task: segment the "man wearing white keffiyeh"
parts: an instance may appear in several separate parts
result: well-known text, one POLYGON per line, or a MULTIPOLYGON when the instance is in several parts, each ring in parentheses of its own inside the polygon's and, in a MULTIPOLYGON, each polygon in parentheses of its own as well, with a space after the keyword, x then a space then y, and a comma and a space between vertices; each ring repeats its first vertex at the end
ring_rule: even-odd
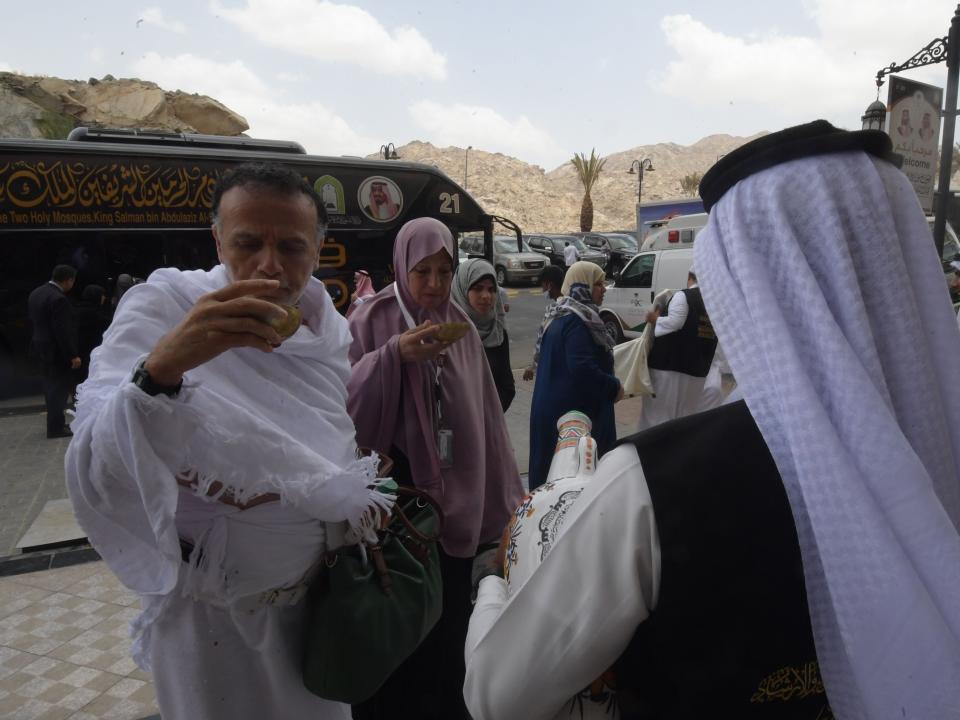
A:
POLYGON ((695 261, 707 310, 745 399, 642 431, 604 455, 583 492, 564 506, 564 520, 538 566, 519 588, 493 575, 482 579, 467 641, 465 698, 475 720, 552 718, 577 690, 611 666, 623 720, 713 717, 866 720, 960 718, 960 395, 954 368, 960 345, 934 244, 915 193, 890 156, 890 138, 878 131, 844 132, 820 121, 763 137, 729 154, 704 177, 700 190, 711 219, 696 240, 695 261))
POLYGON ((325 213, 313 189, 294 173, 275 166, 245 166, 224 177, 214 196, 214 235, 222 264, 209 271, 158 270, 124 296, 112 325, 92 359, 89 379, 80 389, 74 438, 66 458, 67 483, 78 522, 119 580, 141 596, 143 612, 132 624, 135 661, 153 674, 164 720, 248 718, 350 718, 349 707, 312 696, 300 681, 303 582, 322 551, 349 533, 363 532, 383 496, 375 490, 373 459, 358 460, 353 425, 345 409, 350 333, 323 286, 313 278, 325 229, 325 213), (287 316, 280 303, 299 306, 304 323, 285 341, 269 321, 287 316))
POLYGON ((853 151, 792 160, 743 179, 719 198, 694 248, 705 302, 739 386, 782 476, 797 526, 818 657, 831 706, 838 718, 960 718, 960 392, 955 369, 960 347, 930 231, 908 179, 887 161, 853 151))

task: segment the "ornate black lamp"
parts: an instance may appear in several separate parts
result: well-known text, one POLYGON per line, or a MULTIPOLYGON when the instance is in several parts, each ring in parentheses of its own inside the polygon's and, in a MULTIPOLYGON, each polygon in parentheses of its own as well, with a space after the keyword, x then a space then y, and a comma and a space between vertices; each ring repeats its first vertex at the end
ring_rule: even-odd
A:
POLYGON ((649 157, 642 160, 634 160, 627 174, 638 174, 638 206, 641 202, 643 176, 645 171, 655 171, 652 165, 652 161, 649 157))

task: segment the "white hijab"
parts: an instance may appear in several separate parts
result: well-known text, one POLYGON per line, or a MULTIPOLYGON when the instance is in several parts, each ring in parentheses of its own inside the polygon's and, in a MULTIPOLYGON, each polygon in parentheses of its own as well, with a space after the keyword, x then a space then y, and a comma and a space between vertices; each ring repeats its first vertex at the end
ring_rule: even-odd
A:
POLYGON ((929 229, 909 181, 894 166, 859 151, 794 160, 746 178, 730 189, 712 209, 707 227, 699 236, 694 250, 704 301, 738 383, 782 475, 797 525, 817 653, 831 706, 837 718, 946 718, 960 713, 960 384, 957 380, 960 340, 929 229))

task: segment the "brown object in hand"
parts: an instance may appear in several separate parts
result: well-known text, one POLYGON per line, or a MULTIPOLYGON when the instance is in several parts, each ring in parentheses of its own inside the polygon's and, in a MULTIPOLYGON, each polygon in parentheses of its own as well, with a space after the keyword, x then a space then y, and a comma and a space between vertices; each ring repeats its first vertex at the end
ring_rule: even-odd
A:
POLYGON ((436 333, 435 338, 440 341, 450 343, 457 341, 466 335, 470 328, 470 323, 464 322, 449 322, 445 323, 441 323, 439 331, 436 333))
POLYGON ((284 309, 287 313, 287 318, 276 320, 271 320, 270 324, 283 339, 288 338, 294 334, 300 326, 302 321, 302 312, 294 306, 281 304, 280 307, 284 309))

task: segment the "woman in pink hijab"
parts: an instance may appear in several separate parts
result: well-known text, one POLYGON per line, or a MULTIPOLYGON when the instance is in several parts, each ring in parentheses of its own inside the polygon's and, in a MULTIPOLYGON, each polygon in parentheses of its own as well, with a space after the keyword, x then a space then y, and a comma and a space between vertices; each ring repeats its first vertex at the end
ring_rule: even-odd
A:
POLYGON ((453 237, 446 225, 430 217, 408 221, 399 231, 394 246, 395 282, 358 306, 350 317, 352 374, 348 386, 348 409, 356 425, 358 444, 387 454, 395 460, 394 477, 400 484, 411 484, 433 496, 441 505, 445 518, 440 557, 444 590, 442 619, 422 644, 372 699, 354 708, 354 720, 371 720, 397 716, 470 720, 463 702, 464 657, 463 650, 471 608, 471 568, 478 553, 496 545, 523 492, 499 399, 477 330, 450 298, 455 253, 453 237), (436 341, 437 323, 466 322, 470 328, 464 338, 451 344, 436 341))

